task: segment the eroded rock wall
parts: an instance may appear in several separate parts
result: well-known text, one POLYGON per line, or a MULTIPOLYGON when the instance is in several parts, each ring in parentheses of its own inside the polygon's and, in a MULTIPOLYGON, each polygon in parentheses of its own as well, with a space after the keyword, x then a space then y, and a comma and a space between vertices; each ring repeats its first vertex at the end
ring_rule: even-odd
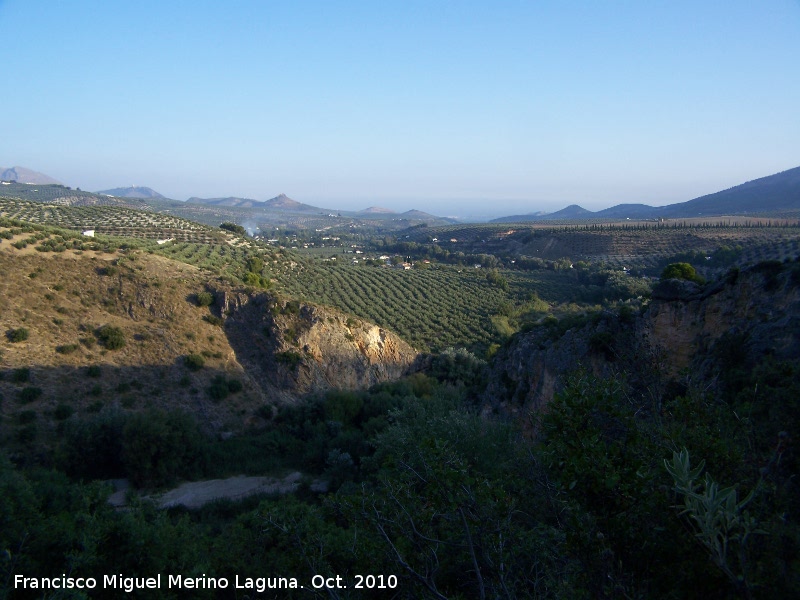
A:
POLYGON ((225 331, 239 361, 249 373, 283 399, 312 392, 334 388, 349 389, 363 389, 380 382, 396 379, 408 372, 417 359, 417 352, 398 336, 373 324, 343 314, 331 309, 293 301, 280 300, 267 294, 244 295, 228 293, 218 299, 226 318, 225 331))
POLYGON ((732 273, 724 280, 701 288, 691 283, 672 280, 658 284, 646 312, 628 319, 621 319, 613 313, 601 314, 559 336, 542 326, 518 335, 496 357, 485 396, 485 408, 515 414, 534 411, 544 406, 562 387, 567 374, 581 367, 600 376, 621 372, 639 393, 659 395, 669 381, 692 378, 712 381, 719 366, 717 358, 731 344, 738 344, 736 350, 754 358, 770 354, 780 359, 800 360, 800 282, 797 266, 767 264, 732 273))

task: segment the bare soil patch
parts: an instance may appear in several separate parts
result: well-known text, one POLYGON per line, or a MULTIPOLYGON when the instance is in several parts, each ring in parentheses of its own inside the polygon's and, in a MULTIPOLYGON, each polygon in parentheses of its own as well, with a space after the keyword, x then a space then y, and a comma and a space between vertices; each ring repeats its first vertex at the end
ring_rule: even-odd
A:
MULTIPOLYGON (((195 509, 219 499, 239 500, 249 496, 261 494, 272 495, 292 493, 298 489, 303 477, 300 472, 295 471, 282 478, 259 476, 237 476, 225 479, 217 479, 185 483, 165 493, 144 497, 155 502, 161 508, 169 508, 179 506, 195 509)), ((124 507, 127 503, 127 495, 130 489, 126 480, 116 480, 115 484, 116 490, 108 499, 111 504, 118 507, 124 507)), ((327 492, 327 483, 321 480, 315 480, 311 485, 312 491, 327 492)))

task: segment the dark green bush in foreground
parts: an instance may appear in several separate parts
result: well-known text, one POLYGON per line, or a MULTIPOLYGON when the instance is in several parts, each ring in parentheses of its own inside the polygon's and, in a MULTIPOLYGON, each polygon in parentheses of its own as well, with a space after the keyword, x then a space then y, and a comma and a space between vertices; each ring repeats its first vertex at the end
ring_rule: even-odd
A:
POLYGON ((683 262, 678 263, 672 263, 665 267, 661 274, 661 279, 681 279, 691 281, 700 284, 705 283, 705 280, 699 275, 691 264, 683 262))
MULTIPOLYGON (((150 411, 136 415, 103 410, 89 417, 66 419, 54 462, 77 480, 129 476, 137 485, 161 486, 182 478, 271 473, 278 468, 297 470, 308 476, 298 495, 242 503, 218 502, 197 511, 161 511, 137 502, 117 513, 105 505, 107 490, 67 482, 62 474, 42 469, 18 470, 0 456, 0 543, 28 572, 93 576, 99 572, 161 572, 202 565, 206 573, 248 573, 264 567, 307 581, 315 574, 385 573, 398 576, 398 598, 788 598, 800 596, 797 458, 791 439, 798 427, 798 372, 796 364, 767 357, 754 363, 731 343, 713 359, 723 371, 716 394, 687 382, 677 393, 639 394, 621 378, 599 379, 579 370, 527 428, 471 410, 473 391, 483 385, 485 364, 469 353, 449 352, 429 362, 433 377, 422 373, 364 391, 329 391, 289 405, 257 411, 264 429, 223 441, 201 434, 196 423, 184 414, 150 411), (697 505, 714 491, 735 501, 719 510, 697 505), (324 478, 332 492, 322 499, 308 492, 308 480, 324 478), (727 554, 712 544, 724 541, 727 554), (729 523, 710 517, 727 515, 729 523)), ((32 436, 44 414, 24 425, 14 421, 17 440, 32 436)), ((221 395, 235 392, 233 381, 220 374, 214 381, 221 395)), ((603 352, 614 340, 598 337, 591 343, 595 352, 603 352)), ((303 598, 308 593, 287 591, 280 597, 303 598)), ((214 597, 213 590, 200 590, 193 597, 214 597)))
POLYGON ((197 371, 202 369, 205 364, 205 360, 202 355, 194 354, 187 355, 184 360, 184 363, 187 368, 192 371, 197 371))
POLYGON ((7 331, 7 337, 11 343, 16 343, 26 341, 29 337, 29 330, 26 328, 18 328, 7 331))
POLYGON ((126 342, 123 331, 117 327, 108 325, 104 325, 97 330, 96 335, 100 343, 106 348, 110 350, 117 350, 123 348, 126 342))
POLYGON ((214 296, 209 292, 205 291, 203 292, 199 292, 196 296, 196 301, 199 307, 206 307, 211 306, 214 302, 214 296))

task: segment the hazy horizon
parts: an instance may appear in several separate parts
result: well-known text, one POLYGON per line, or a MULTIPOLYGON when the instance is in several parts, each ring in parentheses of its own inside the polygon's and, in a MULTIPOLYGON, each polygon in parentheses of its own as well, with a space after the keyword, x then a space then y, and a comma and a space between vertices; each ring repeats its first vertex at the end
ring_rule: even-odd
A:
POLYGON ((245 0, 225 5, 200 0, 187 6, 148 0, 134 4, 0 0, 0 32, 14 59, 7 57, 7 91, 0 164, 38 170, 69 185, 92 191, 132 185, 148 186, 171 198, 237 196, 265 200, 283 192, 299 202, 344 210, 360 210, 376 204, 399 212, 413 208, 445 216, 495 216, 555 211, 573 203, 594 211, 627 202, 657 206, 685 201, 800 165, 800 81, 793 76, 800 53, 800 1, 710 3, 577 3, 504 1, 498 3, 352 2, 343 7, 322 2, 279 4, 245 0))

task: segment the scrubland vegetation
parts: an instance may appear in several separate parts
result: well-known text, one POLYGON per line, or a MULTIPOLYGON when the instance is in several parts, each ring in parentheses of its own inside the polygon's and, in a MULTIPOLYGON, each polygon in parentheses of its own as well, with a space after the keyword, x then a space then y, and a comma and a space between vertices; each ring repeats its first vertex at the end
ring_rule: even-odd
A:
POLYGON ((684 597, 696 594, 712 597, 789 597, 796 592, 797 496, 792 478, 797 466, 785 431, 796 428, 797 367, 766 361, 749 373, 726 362, 740 392, 712 398, 693 386, 662 400, 660 408, 632 396, 622 380, 599 381, 578 372, 545 414, 535 417, 540 434, 531 441, 514 423, 482 418, 470 406, 486 364, 473 359, 436 366, 437 378, 420 374, 361 393, 334 391, 281 409, 268 429, 223 442, 203 437, 191 416, 153 411, 126 416, 105 412, 88 419, 65 421, 53 454, 38 466, 20 470, 4 460, 0 467, 7 571, 35 573, 158 572, 203 564, 206 574, 226 577, 261 564, 307 581, 314 574, 384 573, 398 575, 397 597, 602 597, 607 596, 684 597), (321 497, 306 491, 291 497, 211 504, 198 511, 158 511, 138 500, 121 514, 105 503, 108 486, 88 481, 125 475, 139 485, 165 485, 179 478, 215 477, 242 472, 256 473, 291 467, 327 478, 332 492, 321 497), (766 394, 753 396, 754 389, 766 386, 766 394))

